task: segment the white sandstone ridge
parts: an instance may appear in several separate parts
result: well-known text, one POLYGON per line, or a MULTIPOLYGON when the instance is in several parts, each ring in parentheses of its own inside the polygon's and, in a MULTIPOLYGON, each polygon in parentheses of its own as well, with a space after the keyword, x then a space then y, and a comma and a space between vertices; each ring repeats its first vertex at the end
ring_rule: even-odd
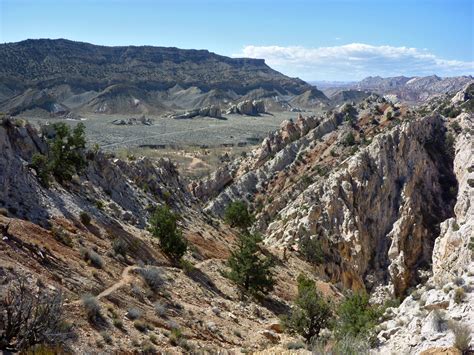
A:
MULTIPOLYGON (((433 267, 433 277, 424 285, 419 285, 415 291, 397 308, 389 309, 386 315, 390 319, 382 324, 379 339, 382 343, 379 352, 383 354, 393 353, 402 354, 417 354, 424 350, 434 348, 444 348, 453 346, 455 339, 455 325, 467 327, 472 335, 474 331, 474 264, 473 260, 474 236, 474 116, 464 113, 453 120, 462 128, 456 139, 455 149, 454 170, 458 183, 457 200, 454 209, 454 216, 441 223, 441 232, 435 243, 432 257, 433 267)), ((469 345, 474 348, 474 338, 469 345)))
MULTIPOLYGON (((239 194, 241 198, 245 198, 245 194, 251 193, 244 188, 251 187, 242 183, 248 179, 244 176, 251 170, 257 169, 266 170, 261 177, 266 178, 268 174, 274 174, 290 164, 294 161, 295 155, 291 153, 295 149, 293 148, 282 152, 281 156, 276 157, 276 153, 282 150, 291 143, 308 134, 308 132, 321 125, 314 133, 313 136, 321 136, 327 133, 326 131, 335 129, 342 120, 339 116, 324 120, 313 116, 304 117, 299 114, 296 122, 288 120, 283 121, 280 125, 280 129, 269 134, 263 141, 260 147, 251 153, 247 159, 241 159, 237 160, 218 168, 210 177, 190 184, 189 188, 195 197, 205 202, 221 193, 228 186, 234 182, 236 187, 232 186, 228 191, 224 192, 222 197, 215 202, 211 202, 208 209, 214 213, 221 215, 226 205, 225 201, 229 202, 226 196, 231 193, 239 194), (274 159, 283 163, 272 165, 272 172, 262 165, 269 161, 274 159)), ((249 172, 249 176, 255 173, 249 172)), ((310 141, 301 142, 304 144, 310 141)))
MULTIPOLYGON (((208 198, 217 195, 214 199, 210 200, 205 207, 205 211, 221 216, 229 203, 234 200, 241 199, 245 200, 253 194, 264 189, 265 184, 279 172, 290 166, 294 162, 300 152, 308 148, 313 142, 334 131, 341 125, 344 117, 340 114, 335 114, 325 119, 312 116, 306 118, 299 116, 296 123, 286 120, 281 123, 280 130, 270 133, 268 137, 263 140, 261 147, 255 150, 247 160, 240 162, 240 166, 230 167, 230 174, 234 177, 231 184, 216 183, 206 182, 201 189, 198 185, 195 191, 204 190, 204 186, 217 186, 224 190, 209 190, 205 196, 208 198)), ((210 178, 226 176, 224 171, 210 178)))
POLYGON ((323 271, 333 284, 340 282, 344 287, 353 289, 364 288, 374 291, 382 286, 390 297, 403 295, 408 288, 419 283, 422 276, 421 270, 428 269, 434 240, 438 233, 437 225, 452 215, 453 200, 449 199, 448 191, 455 183, 449 160, 441 148, 444 144, 445 130, 443 118, 437 115, 404 123, 384 134, 377 136, 371 144, 345 162, 325 179, 321 179, 310 185, 296 198, 285 206, 266 230, 266 243, 273 245, 290 246, 296 244, 302 236, 320 239, 326 255, 323 271))

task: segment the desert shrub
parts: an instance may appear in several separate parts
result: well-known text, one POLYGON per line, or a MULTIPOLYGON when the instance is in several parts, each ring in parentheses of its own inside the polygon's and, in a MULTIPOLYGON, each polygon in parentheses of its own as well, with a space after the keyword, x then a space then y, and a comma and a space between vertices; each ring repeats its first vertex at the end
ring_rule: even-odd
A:
POLYGON ((289 350, 294 350, 305 349, 306 347, 306 345, 302 342, 290 342, 286 344, 286 348, 289 350))
POLYGON ((92 295, 88 294, 87 294, 82 297, 82 303, 86 312, 87 317, 90 322, 95 324, 99 323, 104 320, 101 311, 100 303, 98 302, 97 298, 92 295))
POLYGON ((166 313, 167 311, 166 307, 159 302, 156 302, 154 305, 154 309, 156 314, 161 317, 166 317, 166 313))
POLYGON ((59 227, 53 227, 51 231, 52 231, 53 237, 61 243, 70 247, 74 246, 73 245, 73 241, 71 236, 70 233, 63 229, 59 227))
POLYGON ((192 274, 195 270, 195 267, 193 263, 188 260, 182 259, 180 261, 180 266, 185 274, 190 275, 188 274, 192 274))
POLYGON ((164 280, 162 276, 162 274, 158 268, 148 266, 148 267, 140 269, 139 272, 145 282, 151 290, 155 292, 159 290, 162 285, 164 284, 164 280))
POLYGON ((113 250, 115 255, 120 255, 126 258, 129 248, 127 243, 123 240, 118 238, 113 241, 112 246, 113 250))
POLYGON ((154 237, 159 239, 160 246, 163 252, 174 259, 179 260, 185 253, 187 249, 187 242, 180 231, 177 226, 177 215, 170 210, 167 206, 159 206, 155 211, 150 220, 150 231, 154 237))
POLYGON ((461 287, 457 287, 454 293, 454 301, 458 304, 463 302, 465 298, 465 290, 461 287))
POLYGON ((455 121, 451 124, 451 128, 458 134, 462 132, 462 128, 459 124, 459 123, 455 121))
POLYGON ((349 132, 344 138, 342 143, 343 143, 344 146, 353 146, 355 143, 355 138, 353 133, 351 132, 349 132))
POLYGON ((296 306, 288 317, 283 317, 282 322, 285 328, 291 332, 297 333, 302 336, 308 344, 313 340, 316 339, 321 329, 326 328, 330 323, 332 315, 332 311, 330 306, 322 297, 317 290, 315 282, 304 275, 300 275, 298 278, 298 295, 295 301, 296 306))
POLYGON ((99 210, 103 210, 105 207, 105 205, 103 201, 101 200, 97 200, 96 202, 96 206, 99 210))
POLYGON ((445 323, 446 323, 445 314, 444 312, 437 309, 436 309, 431 312, 433 312, 432 323, 434 329, 438 332, 439 332, 443 331, 445 323))
POLYGON ((37 177, 41 185, 47 188, 50 186, 50 180, 51 170, 48 163, 48 158, 44 155, 37 153, 35 153, 32 157, 31 166, 36 172, 37 177))
POLYGON ((458 349, 464 354, 469 354, 470 347, 470 343, 472 339, 472 334, 471 330, 468 325, 457 322, 450 323, 450 328, 454 335, 454 341, 453 345, 458 349))
POLYGON ((300 179, 304 187, 308 187, 310 184, 311 186, 312 180, 308 175, 304 174, 301 178, 302 179, 300 179))
POLYGON ((144 321, 139 320, 135 320, 134 322, 134 326, 138 331, 142 332, 146 332, 148 329, 148 324, 144 321))
POLYGON ((101 257, 95 251, 88 249, 82 248, 81 251, 82 256, 85 261, 89 263, 93 266, 97 268, 102 268, 106 265, 105 264, 101 257))
POLYGON ((274 281, 272 273, 272 269, 274 264, 273 258, 264 256, 260 248, 259 244, 262 240, 261 236, 254 234, 244 233, 239 236, 237 243, 237 248, 231 252, 231 255, 227 262, 230 270, 226 275, 240 287, 245 292, 250 292, 254 294, 265 294, 269 292, 273 289, 274 281))
POLYGON ((142 311, 140 309, 134 308, 129 308, 127 311, 127 317, 132 320, 135 320, 140 318, 142 314, 142 311))
POLYGON ((249 213, 248 207, 246 203, 242 201, 232 201, 227 207, 225 211, 224 218, 227 224, 228 224, 232 227, 236 227, 245 230, 251 226, 253 222, 253 216, 249 213))
POLYGON ((444 150, 445 152, 449 157, 453 158, 455 154, 455 146, 454 148, 455 142, 455 138, 451 133, 447 133, 445 137, 444 146, 444 150))
POLYGON ((156 335, 154 334, 150 334, 149 337, 150 341, 154 344, 157 344, 158 343, 158 339, 156 335))
POLYGON ((315 264, 319 264, 323 263, 324 259, 324 254, 321 241, 318 238, 309 236, 302 236, 299 241, 299 249, 305 260, 311 263, 315 264))
POLYGON ((123 321, 121 319, 115 318, 117 319, 113 319, 113 324, 116 328, 121 329, 123 329, 123 321))
POLYGON ((107 332, 105 331, 103 331, 100 333, 105 343, 110 345, 111 343, 112 345, 112 339, 111 335, 107 332))
POLYGON ((337 309, 338 318, 336 324, 335 331, 337 338, 342 339, 346 337, 358 338, 362 337, 366 338, 374 336, 374 329, 383 313, 383 307, 378 307, 370 304, 368 295, 364 293, 355 293, 345 298, 339 305, 337 309))
POLYGON ((337 355, 366 355, 370 354, 370 349, 371 347, 369 343, 366 339, 362 337, 357 337, 345 336, 342 338, 337 340, 334 344, 331 350, 331 353, 337 355))
POLYGON ((90 225, 91 221, 91 217, 90 216, 87 212, 83 211, 79 215, 81 223, 87 226, 90 225))
POLYGON ((72 327, 64 321, 63 310, 63 300, 61 292, 48 292, 43 289, 33 292, 28 286, 28 282, 25 278, 20 278, 9 287, 0 299, 0 352, 19 351, 23 351, 37 344, 50 345, 61 344, 73 336, 72 327))
POLYGON ((420 300, 421 296, 421 291, 416 289, 411 293, 411 297, 414 299, 412 300, 420 300))
POLYGON ((141 345, 141 354, 148 355, 148 354, 152 355, 153 354, 157 354, 157 350, 153 345, 153 344, 148 341, 143 341, 141 345))
POLYGON ((461 110, 458 108, 453 107, 455 106, 446 106, 442 111, 442 115, 446 117, 453 118, 457 116, 461 113, 461 110))
POLYGON ((179 342, 179 341, 182 337, 182 333, 180 329, 178 328, 173 328, 169 336, 169 340, 172 345, 177 346, 179 342))

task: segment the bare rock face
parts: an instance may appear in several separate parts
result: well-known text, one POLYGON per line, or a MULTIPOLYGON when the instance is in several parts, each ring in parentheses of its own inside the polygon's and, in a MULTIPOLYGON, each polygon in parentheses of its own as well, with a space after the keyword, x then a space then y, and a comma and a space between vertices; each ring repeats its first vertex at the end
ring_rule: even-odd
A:
POLYGON ((387 280, 392 286, 394 295, 401 296, 410 285, 418 281, 417 269, 427 267, 430 260, 433 242, 439 231, 436 227, 436 221, 441 222, 452 214, 452 204, 447 192, 455 180, 450 170, 449 159, 442 154, 433 154, 444 141, 444 129, 442 117, 434 116, 404 124, 376 138, 372 144, 347 161, 347 168, 336 171, 325 181, 319 181, 309 187, 296 199, 280 212, 280 219, 270 224, 267 230, 267 243, 274 245, 290 245, 297 242, 301 236, 307 235, 319 238, 326 247, 326 252, 335 262, 326 262, 326 271, 333 282, 342 282, 346 287, 355 288, 366 286, 373 288, 387 280))
POLYGON ((228 166, 224 165, 213 173, 211 175, 208 179, 197 181, 199 182, 193 182, 189 185, 189 189, 194 196, 202 201, 206 201, 222 190, 226 186, 233 180, 232 172, 228 166))
POLYGON ((453 104, 461 104, 468 100, 470 100, 474 98, 474 82, 473 82, 466 84, 464 88, 460 91, 456 93, 451 100, 452 105, 453 104))
POLYGON ((465 113, 458 116, 455 120, 461 126, 461 131, 456 140, 455 149, 454 170, 459 185, 456 204, 454 208, 455 216, 447 220, 441 224, 441 232, 435 243, 433 254, 433 277, 436 282, 441 282, 459 275, 463 273, 463 268, 471 262, 472 253, 469 248, 469 244, 474 236, 474 149, 474 138, 472 133, 474 128, 474 124, 473 117, 465 113))
POLYGON ((335 130, 342 122, 342 115, 334 115, 325 119, 318 119, 311 117, 305 119, 299 118, 296 124, 289 121, 283 122, 279 131, 270 134, 262 143, 261 147, 257 150, 249 163, 251 170, 240 175, 234 179, 232 184, 224 189, 214 198, 207 203, 205 210, 218 216, 222 216, 227 205, 234 200, 239 199, 246 199, 261 188, 273 176, 291 165, 295 160, 299 152, 305 149, 314 141, 335 130), (304 131, 308 131, 306 135, 302 135, 304 131))
POLYGON ((22 218, 27 218, 35 222, 45 221, 49 213, 39 207, 42 205, 44 196, 41 192, 41 188, 36 178, 31 172, 28 163, 36 152, 44 153, 46 150, 46 145, 39 138, 34 128, 29 125, 23 126, 19 126, 15 125, 15 121, 8 119, 4 119, 0 126, 0 208, 4 208, 8 210, 11 215, 16 215, 22 218))
MULTIPOLYGON (((402 316, 406 325, 392 336, 383 340, 382 332, 378 335, 381 342, 378 352, 383 353, 461 354, 457 349, 451 347, 454 342, 453 322, 466 328, 469 333, 474 334, 474 293, 472 287, 474 280, 474 268, 472 246, 474 231, 474 187, 469 183, 474 176, 473 135, 474 117, 466 113, 462 113, 453 120, 461 128, 456 138, 455 148, 454 171, 458 184, 457 198, 454 208, 454 215, 440 224, 440 232, 435 242, 432 255, 432 269, 433 275, 425 285, 421 285, 394 310, 393 316, 399 323, 402 316)), ((389 320, 380 326, 390 328, 393 320, 389 320)), ((471 338, 471 348, 474 344, 471 338)))

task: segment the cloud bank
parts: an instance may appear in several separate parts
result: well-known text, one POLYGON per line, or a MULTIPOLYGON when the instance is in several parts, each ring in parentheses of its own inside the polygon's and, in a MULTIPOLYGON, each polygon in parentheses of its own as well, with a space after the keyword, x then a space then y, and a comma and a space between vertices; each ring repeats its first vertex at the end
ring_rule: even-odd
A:
POLYGON ((360 43, 352 43, 344 45, 329 47, 309 48, 298 46, 283 47, 279 46, 245 46, 240 53, 233 55, 240 57, 261 58, 265 59, 267 64, 289 76, 297 76, 306 80, 358 80, 371 75, 379 75, 384 77, 401 75, 412 76, 419 76, 436 74, 442 76, 472 75, 474 71, 474 61, 447 60, 439 57, 423 49, 390 46, 386 45, 378 46, 360 43))

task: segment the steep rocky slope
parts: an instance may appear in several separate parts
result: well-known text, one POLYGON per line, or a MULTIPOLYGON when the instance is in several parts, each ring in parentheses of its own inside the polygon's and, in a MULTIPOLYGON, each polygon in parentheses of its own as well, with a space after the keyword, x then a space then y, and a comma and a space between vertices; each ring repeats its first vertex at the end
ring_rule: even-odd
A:
POLYGON ((381 325, 382 330, 379 336, 382 344, 380 352, 415 353, 431 348, 448 348, 454 343, 455 333, 452 322, 458 322, 474 332, 474 294, 471 289, 474 284, 474 264, 473 259, 474 235, 474 185, 473 181, 474 163, 473 145, 474 139, 474 118, 467 114, 462 114, 452 120, 452 124, 457 124, 460 128, 460 132, 456 139, 455 148, 454 171, 459 185, 456 204, 454 208, 454 216, 441 223, 440 227, 441 231, 435 242, 432 257, 432 269, 433 275, 425 285, 419 285, 410 296, 405 299, 398 309, 391 309, 387 312, 390 319, 381 325))
MULTIPOLYGON (((173 353, 229 351, 238 352, 242 349, 262 350, 275 342, 285 343, 296 339, 280 333, 278 316, 286 312, 295 296, 297 275, 312 269, 307 263, 295 257, 283 258, 278 250, 269 247, 265 252, 274 255, 277 265, 274 271, 276 282, 274 292, 260 301, 243 299, 235 285, 222 275, 236 236, 235 230, 201 212, 196 200, 187 191, 173 164, 168 160, 137 159, 132 161, 123 161, 99 152, 87 152, 88 165, 83 173, 62 184, 53 182, 49 189, 42 187, 29 163, 35 152, 46 152, 47 146, 35 130, 23 121, 6 118, 0 123, 0 235, 0 296, 19 279, 24 278, 31 287, 49 291, 61 290, 65 298, 63 307, 66 319, 72 323, 73 338, 65 343, 63 350, 69 347, 76 353, 168 351, 173 353), (146 228, 150 214, 157 205, 169 204, 180 216, 179 225, 191 247, 185 257, 188 267, 184 269, 166 257, 146 228), (94 295, 101 312, 100 323, 89 321, 81 299, 86 294, 94 295), (144 270, 155 270, 158 287, 153 289, 144 281, 144 270), (118 244, 125 255, 115 252, 118 244), (90 222, 83 218, 85 213, 92 218, 90 222), (139 314, 138 323, 132 313, 139 314)), ((330 297, 339 292, 323 281, 318 281, 319 287, 330 297)))
POLYGON ((230 200, 243 199, 251 202, 260 214, 255 228, 265 234, 267 244, 297 249, 298 240, 305 237, 316 238, 321 241, 327 259, 319 271, 332 282, 354 289, 364 288, 381 297, 403 297, 408 289, 426 280, 430 268, 435 240, 444 228, 442 222, 453 216, 456 199, 457 184, 445 118, 437 114, 422 117, 401 107, 392 106, 379 99, 370 98, 362 102, 356 113, 345 108, 329 117, 303 118, 283 124, 280 132, 266 139, 259 150, 240 162, 240 166, 230 165, 222 168, 211 178, 191 187, 196 195, 207 201, 206 210, 219 216, 230 200), (356 116, 356 123, 349 124, 347 114, 356 116), (347 137, 350 133, 354 142, 348 144, 347 137), (386 112, 398 112, 393 116, 386 112))

